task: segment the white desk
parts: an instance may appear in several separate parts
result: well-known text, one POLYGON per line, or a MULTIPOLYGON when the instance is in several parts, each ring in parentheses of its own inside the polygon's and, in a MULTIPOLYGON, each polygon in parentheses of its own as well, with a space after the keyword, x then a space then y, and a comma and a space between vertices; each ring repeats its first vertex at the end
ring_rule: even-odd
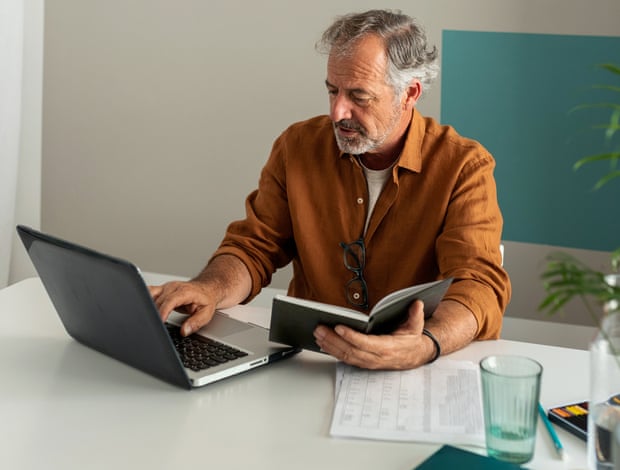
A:
MULTIPOLYGON (((440 446, 434 445, 330 438, 328 434, 334 396, 335 360, 321 354, 304 352, 291 359, 189 392, 172 386, 81 346, 66 335, 38 279, 34 278, 20 282, 0 291, 0 381, 0 469, 171 469, 194 468, 239 469, 364 469, 399 470, 412 469, 440 446)), ((476 361, 490 353, 514 353, 534 357, 544 365, 541 402, 547 407, 588 397, 588 353, 584 351, 501 340, 475 343, 451 357, 476 361)), ((566 466, 556 458, 548 435, 539 423, 535 458, 528 466, 533 469, 585 468, 585 443, 562 430, 557 431, 572 459, 566 466)), ((237 307, 236 311, 243 315, 265 312, 258 307, 237 307)))

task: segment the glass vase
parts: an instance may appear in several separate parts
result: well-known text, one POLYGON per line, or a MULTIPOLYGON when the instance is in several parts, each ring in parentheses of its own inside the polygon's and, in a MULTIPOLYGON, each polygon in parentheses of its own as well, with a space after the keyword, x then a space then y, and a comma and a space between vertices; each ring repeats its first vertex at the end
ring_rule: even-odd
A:
MULTIPOLYGON (((590 392, 588 422, 588 440, 587 444, 588 458, 588 469, 593 470, 611 470, 615 468, 612 456, 612 443, 613 433, 620 423, 620 311, 617 301, 609 301, 604 308, 605 313, 601 322, 599 331, 596 337, 590 345, 590 392)), ((606 279, 610 285, 619 285, 620 275, 609 275, 606 279)))

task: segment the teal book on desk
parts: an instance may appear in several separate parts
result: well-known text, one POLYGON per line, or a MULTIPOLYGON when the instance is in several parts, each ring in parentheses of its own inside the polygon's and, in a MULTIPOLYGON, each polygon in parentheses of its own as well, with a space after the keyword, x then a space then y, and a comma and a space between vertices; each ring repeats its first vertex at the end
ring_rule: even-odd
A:
POLYGON ((518 465, 498 460, 494 458, 460 449, 449 445, 444 445, 427 459, 414 469, 417 470, 440 470, 448 469, 471 470, 514 470, 525 468, 518 465))

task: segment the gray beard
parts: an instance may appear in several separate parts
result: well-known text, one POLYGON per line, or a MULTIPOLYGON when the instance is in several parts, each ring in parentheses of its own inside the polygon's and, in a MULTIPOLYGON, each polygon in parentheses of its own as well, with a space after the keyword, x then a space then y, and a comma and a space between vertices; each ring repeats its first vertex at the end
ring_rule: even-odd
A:
POLYGON ((350 154, 355 155, 360 155, 374 150, 378 146, 372 142, 371 142, 366 139, 344 139, 337 135, 336 136, 336 140, 339 148, 341 152, 350 154))
POLYGON ((371 152, 381 146, 398 123, 399 116, 395 110, 392 116, 392 121, 388 129, 383 135, 376 139, 372 139, 367 136, 365 130, 357 123, 353 121, 344 120, 337 122, 333 122, 333 129, 337 144, 341 152, 356 155, 360 155, 366 153, 371 152), (351 129, 357 130, 360 133, 356 136, 351 138, 344 138, 339 135, 337 131, 339 124, 351 129))
POLYGON ((385 139, 385 135, 380 141, 376 141, 367 137, 364 130, 357 126, 350 126, 360 132, 357 136, 350 138, 344 138, 338 134, 338 123, 333 123, 334 134, 339 148, 341 152, 356 155, 360 155, 371 151, 381 145, 385 139))

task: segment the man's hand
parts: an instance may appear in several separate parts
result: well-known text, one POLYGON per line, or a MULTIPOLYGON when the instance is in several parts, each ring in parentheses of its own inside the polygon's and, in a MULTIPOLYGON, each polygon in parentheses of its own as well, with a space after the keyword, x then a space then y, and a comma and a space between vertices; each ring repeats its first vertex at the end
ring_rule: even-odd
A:
POLYGON ((425 326, 438 338, 441 345, 442 353, 448 353, 466 346, 474 339, 477 331, 477 322, 471 311, 458 302, 448 300, 441 302, 430 319, 425 321, 422 301, 416 301, 410 306, 408 320, 390 335, 366 335, 339 324, 333 329, 321 325, 315 329, 314 334, 317 344, 323 351, 348 364, 367 369, 391 369, 400 370, 416 368, 427 363, 434 357, 436 350, 433 341, 421 332, 425 326))
POLYGON ((165 322, 172 311, 177 310, 182 313, 188 314, 189 318, 184 321, 181 330, 181 334, 186 336, 196 331, 207 324, 212 319, 216 308, 226 308, 234 306, 246 299, 251 291, 252 283, 250 275, 245 265, 237 257, 230 255, 220 255, 213 259, 196 278, 187 282, 180 282, 174 281, 158 286, 150 286, 149 290, 159 311, 161 319, 165 322))
POLYGON ((149 286, 149 290, 162 319, 162 321, 166 321, 172 311, 176 310, 182 313, 189 315, 188 319, 184 321, 181 330, 182 335, 186 336, 206 325, 213 317, 217 303, 212 292, 203 284, 197 281, 179 282, 181 281, 174 281, 158 286, 149 286))
POLYGON ((435 352, 435 346, 429 338, 423 335, 424 321, 423 302, 417 301, 410 306, 408 320, 390 335, 367 335, 341 325, 336 326, 333 330, 324 326, 318 326, 314 333, 318 346, 325 352, 348 364, 369 369, 411 369, 424 364, 432 358, 435 352))

